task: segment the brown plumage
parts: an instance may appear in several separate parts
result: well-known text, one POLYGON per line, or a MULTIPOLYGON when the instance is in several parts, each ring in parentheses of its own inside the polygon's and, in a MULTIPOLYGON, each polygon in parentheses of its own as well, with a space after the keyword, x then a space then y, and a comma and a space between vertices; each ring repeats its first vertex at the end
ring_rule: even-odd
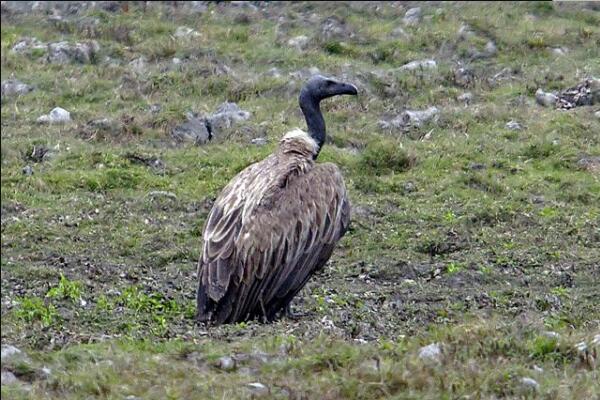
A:
MULTIPOLYGON (((263 160, 248 167, 236 176, 221 192, 208 216, 203 234, 204 244, 198 267, 199 284, 197 294, 198 320, 213 324, 232 323, 256 318, 271 321, 286 307, 316 270, 321 269, 330 257, 336 244, 346 231, 350 220, 350 207, 343 178, 338 168, 332 163, 315 164, 320 148, 319 142, 325 135, 323 123, 322 136, 297 129, 286 134, 275 152, 263 160)), ((310 132, 312 123, 307 116, 310 132)))

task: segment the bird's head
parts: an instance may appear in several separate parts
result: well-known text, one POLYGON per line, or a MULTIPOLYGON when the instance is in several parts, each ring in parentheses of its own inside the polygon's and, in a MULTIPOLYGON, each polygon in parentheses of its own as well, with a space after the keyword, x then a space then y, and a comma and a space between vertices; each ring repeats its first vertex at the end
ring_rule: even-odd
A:
POLYGON ((319 75, 314 75, 301 90, 300 98, 307 97, 317 101, 320 101, 327 98, 338 95, 357 95, 358 93, 357 87, 351 84, 339 81, 333 78, 330 78, 319 75))

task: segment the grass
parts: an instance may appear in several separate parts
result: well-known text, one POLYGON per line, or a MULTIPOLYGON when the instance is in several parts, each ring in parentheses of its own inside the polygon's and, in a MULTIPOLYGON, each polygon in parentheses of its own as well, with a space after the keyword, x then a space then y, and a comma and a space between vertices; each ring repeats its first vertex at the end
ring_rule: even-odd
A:
POLYGON ((537 398, 552 399, 598 397, 598 372, 592 340, 600 329, 597 289, 600 260, 600 183, 597 173, 577 165, 583 155, 599 156, 597 105, 561 111, 536 106, 534 96, 538 86, 547 91, 568 88, 588 76, 600 76, 599 11, 550 2, 421 4, 424 21, 416 26, 401 26, 406 6, 399 3, 344 4, 303 2, 272 4, 258 9, 210 3, 207 12, 193 16, 183 8, 130 6, 129 13, 89 10, 54 23, 41 14, 1 16, 1 79, 13 76, 36 89, 20 97, 3 97, 1 110, 2 294, 2 344, 12 344, 27 352, 30 362, 4 363, 1 368, 12 371, 23 384, 2 386, 2 398, 248 398, 255 395, 247 384, 261 382, 271 398, 537 398), (353 207, 352 225, 325 270, 312 279, 294 302, 294 309, 306 314, 297 321, 284 319, 268 325, 251 322, 205 330, 194 323, 196 272, 204 220, 217 194, 236 173, 272 152, 285 131, 304 124, 296 99, 305 72, 316 66, 323 74, 343 76, 360 88, 359 98, 336 98, 323 103, 329 138, 318 161, 337 163, 345 177, 353 207), (180 145, 171 141, 170 132, 190 111, 208 115, 225 101, 233 101, 253 115, 204 146, 180 145), (44 51, 18 54, 9 50, 25 35, 45 42, 98 40, 100 51, 90 64, 43 64, 44 51), (431 105, 440 108, 439 119, 408 131, 382 130, 378 121, 392 119, 406 109, 425 109, 431 105), (71 112, 72 124, 40 126, 35 120, 58 105, 71 112), (353 36, 321 38, 321 21, 334 13, 353 36), (441 342, 441 362, 430 364, 418 357, 420 347, 441 342), (437 69, 400 72, 399 66, 420 59, 436 59, 437 69), (454 71, 462 65, 473 71, 474 79, 466 88, 455 82, 454 71), (495 57, 469 60, 472 51, 481 51, 490 40, 499 48, 495 57), (303 34, 311 39, 303 52, 287 47, 287 40, 303 34), (196 30, 201 35, 177 40, 172 36, 180 25, 196 30), (474 96, 468 108, 455 99, 468 90, 474 96), (226 370, 218 366, 220 357, 232 357, 235 367, 226 370), (143 56, 146 68, 135 72, 129 63, 143 56), (521 378, 534 378, 540 387, 531 392, 521 378), (457 31, 465 23, 475 35, 462 38, 457 31), (514 132, 504 127, 512 119, 524 127, 514 132), (566 57, 551 53, 554 46, 569 49, 566 57), (256 137, 268 138, 264 147, 249 144, 256 137), (89 121, 110 118, 107 125, 89 125, 89 121), (391 34, 400 25, 407 36, 391 34), (588 355, 575 347, 587 342, 588 355), (25 166, 33 168, 33 175, 22 174, 25 166), (280 76, 266 73, 276 67, 280 76))

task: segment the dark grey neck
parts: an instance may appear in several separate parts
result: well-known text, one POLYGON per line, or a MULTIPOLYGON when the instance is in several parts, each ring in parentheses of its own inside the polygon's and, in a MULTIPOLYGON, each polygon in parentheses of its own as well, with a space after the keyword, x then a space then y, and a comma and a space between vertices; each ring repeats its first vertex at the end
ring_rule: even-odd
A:
POLYGON ((302 91, 299 99, 300 107, 304 115, 307 125, 309 135, 315 140, 319 147, 317 154, 318 155, 325 141, 326 135, 326 128, 324 119, 320 109, 320 100, 316 98, 306 91, 302 91))

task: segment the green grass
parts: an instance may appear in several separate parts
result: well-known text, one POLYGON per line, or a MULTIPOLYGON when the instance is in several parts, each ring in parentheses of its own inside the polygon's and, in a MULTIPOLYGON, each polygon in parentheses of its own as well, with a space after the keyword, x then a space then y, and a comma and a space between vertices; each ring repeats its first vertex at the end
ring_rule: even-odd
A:
POLYGON ((2 365, 31 387, 2 386, 2 398, 250 398, 249 382, 266 384, 271 398, 401 398, 597 398, 598 368, 575 349, 577 342, 590 341, 600 328, 597 293, 600 258, 600 182, 597 171, 581 169, 576 162, 583 156, 600 156, 598 106, 559 111, 535 105, 535 90, 562 90, 589 76, 600 76, 599 11, 551 2, 422 4, 423 23, 403 28, 407 36, 393 35, 407 8, 401 3, 361 4, 279 3, 257 11, 221 3, 208 5, 208 12, 194 16, 183 8, 131 5, 128 13, 91 10, 52 23, 43 14, 2 16, 0 72, 34 86, 34 92, 2 101, 1 191, 2 213, 2 344, 12 344, 27 352, 32 362, 2 365), (328 75, 344 76, 359 87, 359 98, 335 98, 322 103, 329 137, 318 162, 335 162, 344 174, 353 207, 352 225, 325 269, 311 280, 292 305, 304 314, 298 321, 286 319, 267 325, 251 322, 205 330, 194 323, 197 260, 200 253, 204 220, 217 194, 236 173, 273 152, 285 131, 304 126, 296 99, 303 80, 289 75, 313 67, 328 75), (253 115, 204 146, 176 145, 169 133, 191 111, 207 116, 225 101, 233 101, 253 115), (98 40, 100 51, 91 64, 44 64, 42 51, 19 55, 9 50, 25 35, 44 42, 98 40), (441 110, 438 120, 407 131, 379 129, 379 121, 392 119, 406 109, 425 109, 433 105, 441 110), (353 37, 323 39, 320 22, 332 15, 342 18, 353 37), (71 112, 72 124, 40 126, 35 120, 58 105, 71 112), (444 347, 440 365, 418 359, 418 348, 436 342, 444 347), (437 69, 408 72, 397 67, 418 59, 436 59, 437 69), (464 64, 476 77, 466 89, 454 82, 454 71, 464 64), (499 50, 492 58, 469 61, 468 57, 492 40, 499 50), (303 52, 287 47, 287 40, 300 34, 311 39, 303 52), (193 28, 201 35, 180 40, 172 37, 178 26, 193 28), (534 378, 541 386, 535 395, 519 384, 522 377, 534 378), (215 366, 223 355, 235 358, 235 367, 227 372, 215 366), (128 65, 142 56, 148 68, 136 73, 128 65), (455 99, 468 90, 474 95, 468 108, 455 99), (111 118, 108 127, 90 127, 89 120, 111 118), (525 129, 511 132, 504 127, 509 120, 518 121, 525 129), (475 36, 461 39, 458 29, 468 24, 475 36), (567 57, 551 54, 554 46, 568 49, 567 57), (267 146, 250 145, 255 137, 267 137, 267 146), (40 146, 48 150, 42 159, 31 154, 40 146), (157 160, 165 167, 157 168, 141 160, 157 160), (34 169, 30 177, 21 172, 27 164, 34 169), (99 19, 96 25, 87 25, 83 17, 99 19), (264 75, 276 67, 281 77, 264 75))

